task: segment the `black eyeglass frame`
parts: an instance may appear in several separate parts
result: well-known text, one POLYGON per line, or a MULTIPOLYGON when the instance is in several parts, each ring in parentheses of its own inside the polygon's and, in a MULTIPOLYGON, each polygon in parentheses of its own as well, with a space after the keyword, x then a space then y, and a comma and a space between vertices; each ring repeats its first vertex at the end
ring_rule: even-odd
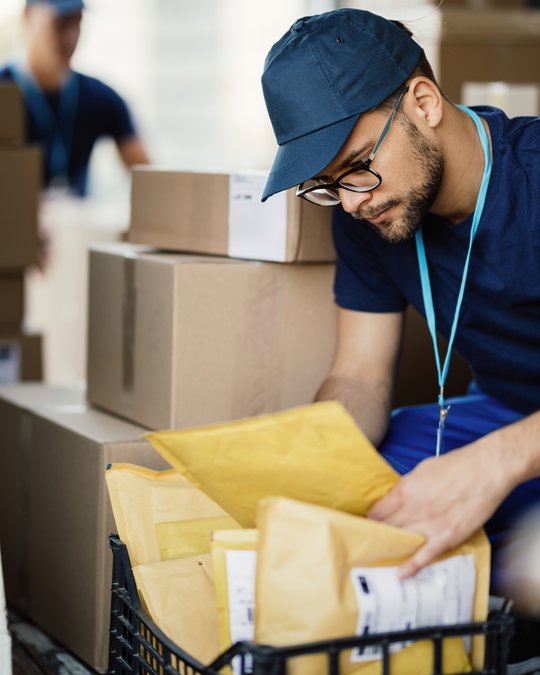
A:
POLYGON ((373 149, 367 158, 352 166, 336 178, 336 180, 330 183, 324 183, 306 188, 302 188, 304 182, 299 185, 296 191, 296 196, 307 200, 320 206, 334 206, 340 203, 341 200, 337 192, 337 188, 342 188, 357 193, 362 193, 372 191, 381 185, 382 181, 381 175, 373 169, 370 166, 375 156, 390 130, 391 126, 399 105, 404 95, 408 90, 408 86, 401 90, 393 106, 392 110, 383 130, 373 149), (342 182, 345 177, 358 171, 365 171, 373 175, 378 181, 376 185, 365 187, 343 184, 342 182), (323 204, 310 198, 310 193, 321 190, 331 191, 336 200, 335 204, 323 204))

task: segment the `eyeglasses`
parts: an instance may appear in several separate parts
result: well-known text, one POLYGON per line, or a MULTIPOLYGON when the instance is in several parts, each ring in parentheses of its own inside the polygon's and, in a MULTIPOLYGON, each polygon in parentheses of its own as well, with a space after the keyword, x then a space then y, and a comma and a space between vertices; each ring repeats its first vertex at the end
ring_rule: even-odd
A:
POLYGON ((296 195, 321 206, 334 206, 342 202, 336 188, 343 188, 358 193, 363 193, 376 189, 382 182, 382 177, 376 172, 370 166, 379 149, 389 132, 398 107, 404 95, 408 90, 407 86, 400 93, 393 107, 390 115, 381 134, 369 156, 343 173, 334 181, 329 183, 319 178, 312 178, 300 184, 297 189, 296 195))

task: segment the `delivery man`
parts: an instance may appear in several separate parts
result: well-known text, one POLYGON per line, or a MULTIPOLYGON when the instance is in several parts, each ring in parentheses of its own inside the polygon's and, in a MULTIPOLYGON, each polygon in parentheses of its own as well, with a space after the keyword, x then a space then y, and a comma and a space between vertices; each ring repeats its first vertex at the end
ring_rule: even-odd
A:
POLYGON ((86 195, 88 167, 94 143, 103 136, 112 136, 116 142, 123 163, 127 166, 148 163, 148 155, 137 134, 127 106, 120 96, 103 82, 72 70, 69 65, 78 43, 84 5, 83 0, 27 0, 24 14, 27 43, 25 57, 0 69, 0 79, 15 81, 23 94, 27 113, 26 118, 27 142, 42 144, 45 150, 44 186, 63 186, 77 196, 86 195))
MULTIPOLYGON (((298 20, 269 52, 262 77, 265 99, 279 147, 262 199, 297 185, 297 195, 323 207, 335 207, 333 228, 337 257, 335 296, 339 308, 337 350, 333 366, 316 397, 341 400, 383 455, 403 477, 373 508, 369 517, 424 534, 427 542, 399 571, 408 577, 484 525, 495 554, 493 585, 497 589, 496 551, 514 523, 531 506, 540 504, 540 129, 540 118, 507 118, 501 110, 485 107, 467 110, 445 98, 420 47, 402 25, 361 10, 343 9, 298 20), (404 311, 409 302, 425 316, 432 336, 438 380, 433 382, 434 401, 423 406, 391 412, 392 390, 403 327, 404 311), (452 347, 466 358, 476 381, 469 394, 454 400, 445 399, 444 388, 452 347), (436 330, 450 341, 447 355, 437 353, 436 330)), ((522 673, 540 669, 540 650, 537 638, 522 673)))

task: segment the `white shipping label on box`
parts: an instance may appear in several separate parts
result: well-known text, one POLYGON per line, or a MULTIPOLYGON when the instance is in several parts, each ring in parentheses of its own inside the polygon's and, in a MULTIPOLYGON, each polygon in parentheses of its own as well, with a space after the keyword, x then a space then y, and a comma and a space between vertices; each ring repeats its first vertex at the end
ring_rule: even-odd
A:
MULTIPOLYGON (((366 636, 372 634, 413 629, 423 627, 472 622, 476 574, 473 555, 459 555, 427 566, 412 577, 400 581, 397 575, 397 567, 352 568, 351 577, 358 603, 359 615, 356 634, 366 636)), ((383 656, 380 646, 368 646, 352 650, 351 661, 355 662, 379 659, 383 656)), ((396 643, 390 646, 390 652, 396 652, 406 647, 410 643, 396 643)))
MULTIPOLYGON (((230 637, 232 645, 238 641, 254 639, 255 576, 256 568, 256 551, 242 550, 228 550, 226 554, 227 588, 229 611, 230 637)), ((241 671, 241 663, 239 657, 235 657, 232 662, 234 675, 239 675, 241 671)), ((250 667, 250 658, 247 654, 245 667, 250 667)))
POLYGON ((0 340, 0 384, 9 384, 21 381, 20 380, 21 364, 21 357, 20 346, 14 341, 8 341, 0 340))
POLYGON ((260 201, 267 178, 266 174, 235 173, 229 176, 229 223, 228 254, 232 257, 251 259, 259 259, 280 262, 286 261, 287 225, 287 191, 278 193, 264 203, 260 201))

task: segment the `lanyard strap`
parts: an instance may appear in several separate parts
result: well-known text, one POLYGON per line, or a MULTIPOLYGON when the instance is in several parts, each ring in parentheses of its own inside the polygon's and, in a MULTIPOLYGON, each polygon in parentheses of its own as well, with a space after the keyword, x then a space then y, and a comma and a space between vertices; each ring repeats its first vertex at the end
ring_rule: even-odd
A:
POLYGON ((474 122, 481 142, 485 158, 484 172, 477 199, 472 221, 468 248, 450 334, 447 351, 442 370, 437 341, 435 313, 424 242, 421 227, 417 232, 415 236, 423 299, 427 322, 433 344, 438 377, 439 391, 438 402, 442 409, 444 402, 444 386, 449 368, 452 348, 457 327, 465 288, 473 243, 482 214, 488 189, 492 165, 488 136, 480 118, 475 112, 464 106, 457 106, 470 116, 474 122))
POLYGON ((75 128, 75 122, 79 97, 79 76, 72 71, 60 91, 59 97, 58 120, 55 116, 49 102, 27 67, 18 63, 13 63, 10 67, 13 77, 20 89, 30 112, 48 149, 46 161, 52 178, 67 178, 75 128))

